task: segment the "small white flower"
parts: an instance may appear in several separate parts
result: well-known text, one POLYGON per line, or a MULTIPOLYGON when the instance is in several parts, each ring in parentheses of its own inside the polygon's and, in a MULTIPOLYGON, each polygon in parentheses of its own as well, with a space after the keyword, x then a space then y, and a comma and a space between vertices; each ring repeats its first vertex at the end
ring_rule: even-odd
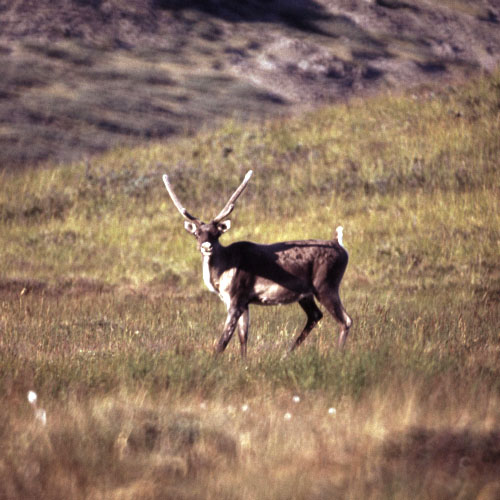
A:
POLYGON ((287 412, 286 414, 285 412, 284 419, 286 420, 290 420, 292 417, 291 413, 287 412))
POLYGON ((241 448, 250 448, 251 444, 251 436, 250 432, 240 433, 240 444, 241 448))
POLYGON ((27 395, 27 398, 29 402, 33 407, 35 415, 35 419, 41 423, 42 425, 46 425, 47 421, 47 417, 45 409, 37 408, 37 394, 33 391, 29 391, 27 395))
POLYGON ((36 409, 35 413, 35 417, 42 425, 46 425, 47 421, 47 417, 46 412, 44 409, 36 409))
POLYGON ((294 395, 296 396, 292 396, 294 397, 292 398, 294 403, 299 403, 300 401, 300 397, 298 395, 294 395))
POLYGON ((27 395, 27 396, 29 403, 33 405, 36 404, 37 398, 37 394, 33 391, 29 391, 27 395))
POLYGON ((206 410, 207 406, 205 402, 201 402, 200 405, 200 409, 205 410, 206 410))
POLYGON ((336 415, 336 409, 332 407, 330 409, 329 407, 328 413, 331 415, 336 415))
POLYGON ((249 408, 248 404, 243 404, 241 408, 241 409, 243 412, 247 412, 249 409, 249 408))

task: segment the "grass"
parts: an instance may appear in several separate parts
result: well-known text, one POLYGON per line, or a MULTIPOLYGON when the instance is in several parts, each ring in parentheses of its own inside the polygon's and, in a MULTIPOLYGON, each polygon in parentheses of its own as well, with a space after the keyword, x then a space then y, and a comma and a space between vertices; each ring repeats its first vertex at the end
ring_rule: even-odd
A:
POLYGON ((500 444, 499 229, 500 77, 498 73, 463 86, 421 90, 350 102, 291 119, 269 121, 258 127, 230 121, 191 137, 135 149, 120 148, 85 162, 1 175, 0 384, 1 497, 10 498, 245 498, 497 498, 500 487, 500 444), (179 196, 192 212, 206 219, 215 213, 249 167, 256 173, 234 212, 233 227, 223 242, 241 239, 269 242, 284 239, 327 237, 342 223, 350 260, 340 293, 355 323, 344 353, 336 350, 337 325, 326 316, 293 357, 281 358, 305 320, 299 307, 253 308, 248 361, 242 364, 236 339, 220 359, 212 356, 225 317, 224 304, 203 288, 199 257, 161 183, 161 173, 168 171, 179 196), (47 410, 46 426, 36 419, 25 394, 31 389, 38 393, 38 407, 47 410))
POLYGON ((0 167, 5 168, 45 163, 54 159, 66 162, 104 151, 123 143, 136 144, 146 139, 165 138, 195 130, 200 122, 215 120, 215 116, 226 118, 239 109, 246 110, 251 116, 280 111, 283 103, 247 82, 238 80, 222 69, 217 71, 211 69, 212 57, 207 57, 203 47, 190 46, 184 50, 185 58, 180 60, 160 50, 147 52, 141 49, 127 51, 112 50, 108 47, 69 41, 50 43, 28 41, 12 43, 12 48, 0 53, 0 60, 7 76, 0 85, 0 124, 0 140, 3 147, 0 156, 0 167), (198 75, 192 71, 192 66, 202 67, 198 75))

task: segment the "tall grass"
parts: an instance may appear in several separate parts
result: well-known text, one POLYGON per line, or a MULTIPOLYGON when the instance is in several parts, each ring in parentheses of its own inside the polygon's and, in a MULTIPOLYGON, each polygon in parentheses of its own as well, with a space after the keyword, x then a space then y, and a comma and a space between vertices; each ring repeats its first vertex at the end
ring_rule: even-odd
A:
POLYGON ((173 142, 130 150, 119 149, 85 163, 2 175, 0 197, 2 273, 0 279, 0 443, 0 498, 491 498, 499 493, 500 449, 499 227, 500 77, 498 73, 462 87, 423 89, 405 95, 380 97, 328 108, 297 118, 244 126, 231 121, 216 130, 173 142), (235 211, 233 228, 223 242, 241 239, 268 242, 282 239, 329 238, 337 224, 343 224, 350 261, 341 290, 343 301, 355 323, 344 352, 335 350, 337 325, 326 316, 295 355, 281 358, 305 320, 299 307, 252 308, 248 362, 242 363, 234 339, 222 357, 213 358, 213 346, 221 332, 225 312, 223 304, 203 288, 199 255, 161 184, 161 173, 168 171, 179 195, 190 210, 206 219, 216 213, 249 167, 257 171, 235 211), (47 416, 46 426, 36 418, 25 394, 34 389, 47 416))

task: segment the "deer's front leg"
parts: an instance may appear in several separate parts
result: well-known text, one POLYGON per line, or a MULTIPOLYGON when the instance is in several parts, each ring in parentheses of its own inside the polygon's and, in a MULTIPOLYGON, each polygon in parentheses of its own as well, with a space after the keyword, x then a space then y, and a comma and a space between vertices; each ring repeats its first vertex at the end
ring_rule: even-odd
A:
POLYGON ((216 347, 216 353, 222 353, 231 339, 237 324, 240 317, 244 313, 245 308, 236 306, 229 306, 228 313, 222 335, 216 347))

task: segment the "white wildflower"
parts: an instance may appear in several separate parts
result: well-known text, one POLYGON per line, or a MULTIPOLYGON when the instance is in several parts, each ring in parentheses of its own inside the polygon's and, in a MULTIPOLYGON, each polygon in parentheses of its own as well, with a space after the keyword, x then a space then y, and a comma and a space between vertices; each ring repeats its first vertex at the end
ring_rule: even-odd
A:
POLYGON ((251 436, 250 432, 244 432, 246 433, 241 433, 239 437, 240 441, 240 447, 243 449, 249 449, 251 446, 251 436))
POLYGON ((248 404, 243 404, 241 408, 241 409, 243 412, 247 412, 249 409, 249 408, 248 404))
POLYGON ((336 415, 336 409, 332 407, 330 409, 329 407, 328 413, 331 415, 336 415))
POLYGON ((37 400, 37 394, 33 391, 29 391, 27 395, 28 400, 30 404, 35 405, 37 400))
POLYGON ((47 421, 47 417, 46 412, 44 409, 36 409, 35 412, 35 419, 39 421, 42 425, 46 425, 47 421))
POLYGON ((298 395, 294 395, 296 396, 292 396, 294 397, 292 398, 294 403, 299 403, 300 401, 300 397, 298 395))
POLYGON ((27 395, 27 398, 29 402, 33 407, 35 415, 35 419, 41 423, 42 425, 46 425, 47 421, 47 415, 45 410, 41 408, 37 408, 37 394, 33 391, 29 391, 27 395))
POLYGON ((291 420, 292 416, 291 413, 287 412, 286 414, 285 412, 284 419, 287 420, 291 420))

